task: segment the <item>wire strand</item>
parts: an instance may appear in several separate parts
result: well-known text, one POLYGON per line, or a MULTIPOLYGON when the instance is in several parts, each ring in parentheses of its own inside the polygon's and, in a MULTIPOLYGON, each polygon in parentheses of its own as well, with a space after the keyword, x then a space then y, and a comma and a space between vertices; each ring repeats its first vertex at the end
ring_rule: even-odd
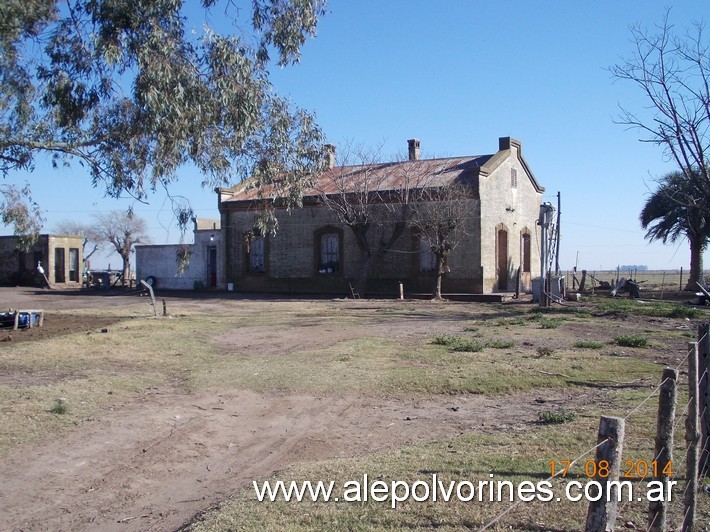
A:
MULTIPOLYGON (((545 481, 549 481, 561 475, 566 470, 570 468, 580 460, 604 444, 610 441, 610 438, 606 438, 571 461, 568 467, 547 478, 545 481)), ((485 531, 492 526, 518 506, 523 502, 522 498, 518 500, 492 520, 479 529, 479 532, 485 531)))

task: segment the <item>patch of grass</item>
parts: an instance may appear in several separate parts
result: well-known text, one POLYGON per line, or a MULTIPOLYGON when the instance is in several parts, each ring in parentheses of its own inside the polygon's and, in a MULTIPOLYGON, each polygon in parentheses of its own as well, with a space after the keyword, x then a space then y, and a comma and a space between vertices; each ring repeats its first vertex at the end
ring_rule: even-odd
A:
POLYGON ((538 419, 541 424, 562 424, 570 422, 575 419, 575 414, 570 412, 543 411, 538 414, 538 419))
POLYGON ((514 317, 516 318, 501 319, 496 322, 496 326, 514 326, 525 325, 529 322, 526 318, 522 317, 514 317))
POLYGON ((708 315, 701 309, 664 301, 642 301, 630 299, 605 298, 594 301, 597 309, 597 313, 616 315, 633 315, 651 317, 701 319, 708 315))
POLYGON ((62 415, 68 413, 68 406, 65 399, 56 399, 49 410, 51 413, 56 414, 62 415))
POLYGON ((514 347, 515 343, 512 341, 493 340, 485 343, 485 347, 496 349, 508 349, 514 347))
POLYGON ((572 316, 589 317, 591 314, 588 309, 570 306, 561 306, 541 307, 537 306, 529 310, 528 312, 533 315, 537 314, 548 315, 554 314, 559 315, 572 316))
POLYGON ((448 334, 436 335, 432 341, 433 345, 440 345, 449 346, 454 345, 460 341, 460 337, 448 334))
MULTIPOLYGON (((260 488, 265 480, 273 482, 280 480, 286 483, 321 480, 334 482, 333 496, 343 498, 343 486, 348 482, 363 482, 364 472, 390 486, 392 481, 432 483, 433 473, 445 487, 451 482, 508 481, 516 485, 523 481, 536 481, 550 477, 552 460, 557 473, 566 466, 560 460, 573 460, 595 444, 597 415, 606 414, 605 407, 590 405, 591 411, 564 421, 564 431, 555 423, 540 423, 523 433, 500 431, 490 435, 469 434, 432 442, 405 446, 356 458, 340 459, 294 465, 267 479, 256 480, 260 488)), ((388 501, 379 503, 371 500, 353 503, 313 502, 287 503, 282 500, 266 503, 259 503, 251 484, 218 508, 209 511, 190 528, 190 532, 218 532, 224 530, 407 530, 425 530, 434 528, 444 530, 480 529, 511 506, 508 500, 481 503, 463 502, 454 497, 449 502, 401 502, 393 509, 388 501)), ((555 504, 555 515, 548 518, 549 502, 534 501, 521 505, 503 517, 495 530, 584 530, 588 504, 570 501, 563 498, 555 504)), ((630 448, 629 459, 638 460, 653 453, 653 438, 637 438, 633 431, 625 436, 625 451, 630 448)), ((554 493, 563 493, 570 478, 584 477, 585 463, 592 455, 572 465, 566 478, 551 479, 554 493)), ((644 523, 647 518, 647 504, 624 506, 620 519, 624 521, 644 523)), ((653 412, 639 412, 645 423, 655 427, 653 412)), ((670 505, 675 520, 683 505, 670 505)), ((702 498, 705 517, 707 505, 702 498)))
MULTIPOLYGON (((503 349, 508 349, 514 347, 514 341, 493 340, 486 342, 481 342, 468 337, 462 337, 445 334, 434 337, 431 344, 438 345, 450 346, 454 352, 481 352, 484 348, 503 349)), ((481 333, 473 336, 477 338, 482 337, 481 333)))
POLYGON ((641 336, 635 335, 619 335, 614 337, 615 342, 620 346, 623 347, 644 348, 649 346, 648 339, 641 336))
POLYGON ((542 317, 538 321, 542 329, 555 329, 559 327, 564 320, 565 319, 559 318, 549 318, 542 317))
POLYGON ((452 345, 452 350, 455 352, 481 352, 486 346, 486 344, 473 339, 459 339, 459 341, 452 345))
POLYGON ((0 422, 2 426, 0 433, 0 457, 16 449, 20 446, 37 442, 50 434, 57 437, 68 430, 74 430, 81 424, 91 422, 96 411, 109 404, 124 400, 148 387, 159 383, 155 376, 141 375, 120 376, 114 375, 93 375, 89 376, 63 377, 44 382, 22 387, 19 394, 17 385, 0 385, 0 404, 5 405, 0 415, 0 422), (56 397, 64 398, 64 402, 60 403, 56 397))
POLYGON ((544 357, 551 356, 555 351, 552 347, 546 346, 539 346, 536 351, 539 357, 544 357))
POLYGON ((576 348, 587 349, 600 349, 604 347, 604 344, 600 342, 587 340, 581 340, 572 345, 576 348))

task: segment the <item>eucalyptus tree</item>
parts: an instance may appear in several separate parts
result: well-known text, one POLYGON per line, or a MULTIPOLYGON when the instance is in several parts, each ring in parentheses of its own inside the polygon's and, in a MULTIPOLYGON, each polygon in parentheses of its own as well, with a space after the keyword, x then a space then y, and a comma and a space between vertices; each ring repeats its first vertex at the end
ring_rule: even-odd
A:
MULTIPOLYGON (((93 186, 103 186, 110 197, 129 195, 143 202, 150 191, 176 181, 180 167, 193 168, 201 185, 213 187, 249 177, 252 185, 288 207, 298 203, 309 176, 322 169, 322 134, 312 115, 276 95, 267 75, 270 66, 296 63, 305 40, 315 34, 317 24, 325 9, 325 0, 202 0, 201 4, 177 0, 6 0, 0 3, 0 171, 5 177, 18 170, 32 171, 41 153, 49 156, 55 166, 77 162, 89 171, 93 186), (231 21, 231 34, 222 34, 206 25, 213 10, 220 21, 231 21)), ((16 232, 34 228, 27 221, 28 209, 18 215, 8 211, 25 189, 6 182, 0 191, 3 196, 3 221, 15 225, 16 232)), ((178 222, 185 227, 193 215, 179 202, 178 222)))

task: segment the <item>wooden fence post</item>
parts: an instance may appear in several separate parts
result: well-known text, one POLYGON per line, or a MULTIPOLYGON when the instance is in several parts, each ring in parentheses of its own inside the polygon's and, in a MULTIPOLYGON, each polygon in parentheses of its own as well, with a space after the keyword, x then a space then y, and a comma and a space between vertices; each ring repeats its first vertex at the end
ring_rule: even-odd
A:
POLYGON ((681 531, 692 531, 694 527, 697 501, 698 483, 698 469, 700 434, 698 375, 698 342, 690 342, 688 346, 689 352, 688 380, 689 386, 689 397, 688 412, 686 420, 686 442, 687 446, 686 465, 686 475, 687 483, 684 496, 684 518, 681 531))
POLYGON ((699 402, 701 434, 700 448, 701 448, 699 471, 701 477, 706 474, 710 474, 710 323, 699 324, 698 331, 698 344, 699 348, 698 371, 699 379, 698 383, 699 387, 699 402))
POLYGON ((598 473, 595 479, 599 484, 601 491, 598 500, 589 504, 585 532, 597 532, 613 530, 618 511, 618 494, 619 486, 612 487, 615 493, 609 493, 609 481, 618 481, 619 477, 625 426, 623 418, 602 416, 600 420, 598 435, 598 445, 595 459, 598 472, 600 468, 599 464, 603 460, 608 463, 608 476, 602 478, 598 473))
MULTIPOLYGON (((666 368, 663 373, 662 382, 660 387, 654 460, 656 464, 654 479, 664 483, 668 493, 668 476, 664 475, 667 465, 672 462, 672 457, 674 434, 674 423, 677 393, 677 382, 678 372, 674 369, 666 368)), ((667 530, 667 502, 663 501, 654 501, 649 504, 649 532, 663 532, 667 530)))
POLYGON ((663 300, 665 284, 665 271, 664 269, 662 277, 661 292, 660 299, 663 300))

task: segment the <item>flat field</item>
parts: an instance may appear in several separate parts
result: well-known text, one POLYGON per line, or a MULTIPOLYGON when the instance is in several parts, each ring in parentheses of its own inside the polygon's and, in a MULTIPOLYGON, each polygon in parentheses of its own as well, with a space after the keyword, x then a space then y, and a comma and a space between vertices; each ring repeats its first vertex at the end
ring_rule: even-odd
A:
MULTIPOLYGON (((383 300, 245 298, 230 294, 165 294, 167 316, 154 317, 148 298, 117 293, 38 291, 0 287, 0 307, 45 309, 45 327, 18 331, 0 330, 0 530, 316 530, 479 529, 493 521, 490 530, 583 530, 588 504, 564 499, 518 503, 505 500, 439 501, 375 502, 258 502, 252 481, 334 481, 336 486, 367 478, 384 482, 431 483, 434 474, 444 484, 481 481, 540 482, 550 476, 551 468, 580 457, 567 477, 551 480, 557 496, 570 480, 587 480, 584 466, 593 458, 600 415, 625 417, 624 461, 652 463, 658 399, 656 390, 665 366, 680 369, 673 477, 678 483, 669 511, 672 530, 682 519, 685 460, 684 413, 687 403, 687 343, 697 338, 697 324, 710 319, 709 311, 684 304, 685 293, 672 302, 616 300, 598 297, 544 311, 525 300, 500 304, 383 300)), ((621 504, 618 527, 645 529, 648 503, 636 500, 621 504)), ((697 513, 701 531, 710 524, 710 495, 700 493, 697 513)), ((639 487, 649 480, 635 468, 632 482, 639 487)))

